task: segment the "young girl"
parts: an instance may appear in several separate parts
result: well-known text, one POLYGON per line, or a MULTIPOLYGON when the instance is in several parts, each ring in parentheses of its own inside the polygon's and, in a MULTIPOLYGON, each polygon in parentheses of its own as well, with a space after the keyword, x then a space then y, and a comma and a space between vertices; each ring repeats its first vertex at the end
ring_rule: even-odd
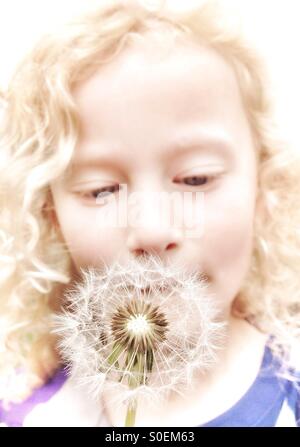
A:
POLYGON ((192 10, 173 11, 169 8, 148 9, 146 3, 115 0, 76 20, 60 32, 43 38, 17 69, 6 92, 1 141, 1 240, 1 395, 0 422, 8 426, 123 426, 125 411, 114 407, 108 392, 101 395, 101 404, 92 398, 67 375, 57 342, 59 337, 53 330, 52 316, 61 313, 65 303, 65 291, 81 279, 80 274, 84 269, 111 266, 117 261, 124 266, 151 254, 171 266, 180 263, 202 274, 227 329, 218 358, 182 395, 172 395, 155 409, 142 405, 136 416, 136 426, 296 426, 300 416, 296 363, 293 356, 299 342, 299 252, 299 162, 276 137, 267 92, 267 79, 258 57, 238 33, 226 28, 215 3, 209 2, 192 10), (203 201, 194 232, 187 231, 187 221, 178 226, 162 225, 159 220, 157 203, 149 198, 151 193, 202 193, 203 201), (125 185, 128 193, 143 193, 138 201, 140 224, 115 225, 110 211, 125 185))

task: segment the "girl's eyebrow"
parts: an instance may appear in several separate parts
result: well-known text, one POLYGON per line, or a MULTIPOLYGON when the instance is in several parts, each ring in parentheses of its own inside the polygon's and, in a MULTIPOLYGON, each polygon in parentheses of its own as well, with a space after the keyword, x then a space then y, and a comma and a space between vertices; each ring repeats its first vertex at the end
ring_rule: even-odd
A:
MULTIPOLYGON (((166 163, 173 157, 179 158, 196 153, 208 153, 220 156, 224 159, 231 159, 234 151, 234 144, 228 137, 207 135, 203 136, 188 136, 190 135, 175 139, 163 147, 158 155, 161 161, 166 163)), ((99 153, 92 156, 88 156, 79 158, 73 160, 72 164, 76 169, 100 166, 104 168, 108 168, 114 166, 120 162, 126 163, 126 151, 119 150, 115 153, 113 149, 108 150, 108 146, 101 144, 96 144, 99 149, 99 153), (102 146, 105 150, 100 151, 102 146)), ((132 159, 132 154, 129 153, 128 159, 132 159)))
POLYGON ((234 143, 229 138, 224 136, 210 135, 204 135, 186 136, 179 138, 168 144, 164 151, 163 160, 166 161, 170 158, 175 156, 180 157, 191 154, 195 152, 202 153, 212 153, 223 158, 232 158, 234 150, 234 143))

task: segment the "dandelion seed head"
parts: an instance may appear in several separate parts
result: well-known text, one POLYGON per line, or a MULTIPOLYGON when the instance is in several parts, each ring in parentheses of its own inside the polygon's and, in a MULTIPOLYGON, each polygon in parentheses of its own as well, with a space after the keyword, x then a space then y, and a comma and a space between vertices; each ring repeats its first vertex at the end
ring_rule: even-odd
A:
POLYGON ((111 328, 114 339, 127 350, 133 350, 142 353, 156 349, 157 345, 164 340, 168 324, 164 314, 160 312, 158 308, 140 299, 132 299, 127 305, 119 307, 113 315, 111 319, 111 328))
POLYGON ((133 396, 152 401, 158 401, 165 398, 172 392, 182 393, 189 385, 197 372, 205 372, 218 362, 218 354, 223 345, 226 327, 202 273, 176 264, 166 266, 161 260, 154 256, 150 256, 142 262, 135 260, 130 261, 124 265, 117 262, 102 268, 89 268, 82 270, 81 280, 65 292, 65 310, 54 318, 54 330, 59 336, 59 349, 63 359, 69 367, 71 376, 88 389, 94 398, 99 399, 104 390, 111 390, 120 402, 125 402, 133 396))

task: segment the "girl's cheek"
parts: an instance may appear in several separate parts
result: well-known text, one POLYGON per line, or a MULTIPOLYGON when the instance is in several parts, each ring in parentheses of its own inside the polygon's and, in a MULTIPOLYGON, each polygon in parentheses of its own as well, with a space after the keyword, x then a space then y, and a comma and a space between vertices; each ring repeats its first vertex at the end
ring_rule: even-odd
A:
POLYGON ((65 229, 65 240, 69 250, 72 259, 77 267, 86 267, 90 265, 99 266, 104 262, 109 264, 116 255, 116 254, 122 245, 123 237, 121 230, 115 229, 116 228, 110 229, 99 228, 94 225, 82 225, 78 227, 69 227, 65 229))
POLYGON ((99 218, 100 214, 96 207, 83 206, 75 199, 67 195, 57 194, 54 199, 55 205, 55 211, 61 235, 69 253, 73 261, 77 268, 89 265, 99 265, 102 259, 108 262, 116 248, 119 240, 118 233, 115 228, 108 227, 103 225, 99 225, 100 221, 99 218))
POLYGON ((204 268, 212 279, 214 290, 221 301, 228 303, 232 301, 241 289, 244 280, 250 266, 253 248, 253 234, 254 208, 250 203, 248 207, 240 203, 233 207, 219 207, 218 213, 207 213, 202 243, 203 243, 204 268))

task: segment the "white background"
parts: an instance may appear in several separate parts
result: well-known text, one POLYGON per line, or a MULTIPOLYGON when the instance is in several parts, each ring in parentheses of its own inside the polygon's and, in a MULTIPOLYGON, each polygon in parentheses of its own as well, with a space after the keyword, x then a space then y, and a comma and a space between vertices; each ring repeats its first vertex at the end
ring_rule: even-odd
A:
MULTIPOLYGON (((222 0, 230 6, 233 16, 242 18, 243 27, 252 40, 256 41, 269 67, 277 109, 277 120, 284 137, 292 147, 298 150, 300 138, 298 136, 300 121, 299 107, 300 101, 300 0, 222 0)), ((1 59, 0 72, 0 88, 5 89, 15 65, 40 34, 54 25, 76 13, 84 7, 108 0, 2 0, 0 4, 0 55, 1 59)), ((202 0, 168 0, 177 5, 188 2, 194 3, 202 0)), ((140 0, 154 6, 160 0, 140 0)))

